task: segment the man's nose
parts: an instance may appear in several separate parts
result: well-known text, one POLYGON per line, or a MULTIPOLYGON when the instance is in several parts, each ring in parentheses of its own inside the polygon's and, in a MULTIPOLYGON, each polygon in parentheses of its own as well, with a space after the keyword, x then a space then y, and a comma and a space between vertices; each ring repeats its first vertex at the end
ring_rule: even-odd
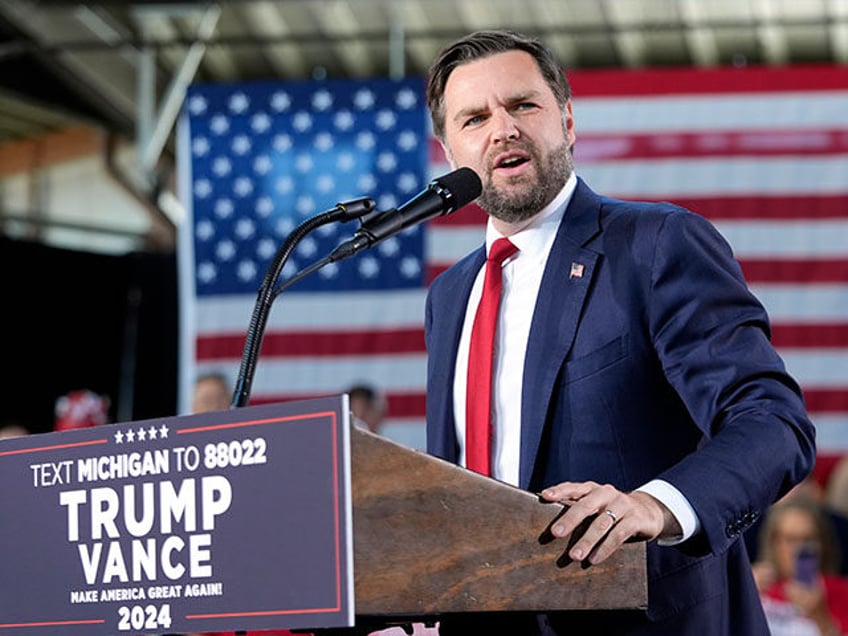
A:
POLYGON ((496 142, 510 141, 518 139, 520 135, 515 119, 510 113, 504 110, 499 110, 494 112, 492 116, 493 122, 493 140, 496 142))

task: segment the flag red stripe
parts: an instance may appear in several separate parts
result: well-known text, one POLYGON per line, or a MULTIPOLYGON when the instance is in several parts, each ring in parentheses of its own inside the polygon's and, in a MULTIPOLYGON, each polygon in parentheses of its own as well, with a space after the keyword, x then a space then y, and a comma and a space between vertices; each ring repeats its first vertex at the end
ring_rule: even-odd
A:
POLYGON ((844 348, 848 347, 848 323, 795 324, 777 323, 772 326, 772 342, 778 348, 822 348, 835 347, 844 348))
POLYGON ((633 96, 658 97, 666 94, 716 95, 732 93, 773 93, 781 91, 803 91, 844 90, 846 85, 844 68, 834 65, 794 65, 790 67, 749 66, 742 68, 723 67, 717 68, 693 68, 689 67, 628 70, 616 69, 582 70, 566 71, 574 95, 582 97, 594 96, 611 97, 628 95, 633 96))
POLYGON ((674 158, 762 156, 815 156, 845 153, 848 149, 848 133, 842 130, 801 129, 795 130, 717 131, 689 133, 607 134, 599 135, 587 134, 581 135, 575 149, 575 160, 580 164, 602 161, 639 160, 656 160, 674 158))
MULTIPOLYGON (((575 148, 575 159, 578 165, 589 164, 602 161, 657 160, 676 158, 691 159, 701 157, 825 156, 845 154, 848 150, 848 132, 840 129, 818 129, 776 130, 760 130, 659 133, 654 131, 647 133, 582 134, 575 148)), ((443 149, 437 141, 431 141, 431 153, 446 163, 443 149)))
POLYGON ((758 283, 848 283, 848 259, 829 259, 815 260, 793 259, 745 259, 740 262, 744 273, 749 282, 758 283))
POLYGON ((675 203, 700 214, 712 220, 802 220, 844 218, 848 209, 848 195, 817 196, 807 195, 787 196, 708 197, 696 198, 674 198, 675 203))
MULTIPOLYGON (((373 355, 423 352, 425 348, 423 327, 406 329, 359 331, 267 332, 263 339, 260 355, 279 357, 332 357, 340 355, 373 355)), ((241 358, 244 346, 244 334, 235 335, 202 336, 197 339, 197 360, 206 361, 228 358, 241 358)))
MULTIPOLYGON (((650 200, 672 200, 676 204, 698 213, 714 221, 721 220, 804 220, 845 218, 848 207, 848 195, 814 195, 779 196, 733 196, 686 198, 657 195, 650 200)), ((475 204, 469 204, 452 214, 435 218, 430 223, 442 227, 480 226, 486 223, 486 213, 475 204)))
MULTIPOLYGON (((425 352, 423 327, 382 331, 377 330, 348 332, 335 331, 319 332, 268 332, 263 339, 261 355, 277 357, 330 357, 342 355, 359 356, 425 352)), ((778 324, 773 325, 773 340, 776 347, 812 348, 825 347, 848 347, 848 323, 816 324, 778 324)), ((244 336, 241 334, 198 338, 197 359, 203 361, 240 358, 243 352, 244 336)))
POLYGON ((486 213, 475 203, 471 203, 448 215, 436 217, 427 223, 437 226, 464 227, 479 227, 485 225, 488 217, 486 213))
POLYGON ((803 391, 808 411, 812 413, 843 413, 848 412, 848 390, 842 389, 808 389, 806 387, 803 391))

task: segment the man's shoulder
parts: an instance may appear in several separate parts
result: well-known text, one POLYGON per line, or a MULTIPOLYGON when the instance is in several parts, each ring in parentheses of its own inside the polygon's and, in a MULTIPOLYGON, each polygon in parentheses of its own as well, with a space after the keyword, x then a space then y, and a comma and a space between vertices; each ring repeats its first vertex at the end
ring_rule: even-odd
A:
POLYGON ((690 216, 703 217, 677 203, 661 200, 642 200, 634 198, 623 198, 602 194, 595 191, 581 178, 578 182, 573 201, 578 207, 590 207, 598 209, 602 217, 621 216, 626 218, 631 216, 635 220, 645 221, 650 220, 660 221, 670 216, 680 216, 685 218, 690 216))

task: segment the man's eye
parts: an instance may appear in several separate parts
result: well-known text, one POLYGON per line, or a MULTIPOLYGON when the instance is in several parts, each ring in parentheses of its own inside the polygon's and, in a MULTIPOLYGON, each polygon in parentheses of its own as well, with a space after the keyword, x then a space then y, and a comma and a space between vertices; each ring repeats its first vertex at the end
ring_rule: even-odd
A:
POLYGON ((482 114, 477 116, 471 117, 470 118, 466 120, 465 125, 467 126, 471 126, 476 125, 482 122, 483 118, 482 114))

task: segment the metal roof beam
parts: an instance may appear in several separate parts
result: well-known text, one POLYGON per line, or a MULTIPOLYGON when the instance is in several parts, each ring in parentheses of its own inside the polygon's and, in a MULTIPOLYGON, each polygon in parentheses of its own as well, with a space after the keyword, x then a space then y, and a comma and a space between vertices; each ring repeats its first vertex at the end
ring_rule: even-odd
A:
POLYGON ((149 139, 139 139, 138 144, 141 149, 141 167, 150 174, 159 158, 178 115, 190 83, 206 50, 206 42, 214 33, 221 11, 217 4, 212 4, 206 8, 197 29, 197 40, 192 44, 169 86, 155 120, 149 139))

